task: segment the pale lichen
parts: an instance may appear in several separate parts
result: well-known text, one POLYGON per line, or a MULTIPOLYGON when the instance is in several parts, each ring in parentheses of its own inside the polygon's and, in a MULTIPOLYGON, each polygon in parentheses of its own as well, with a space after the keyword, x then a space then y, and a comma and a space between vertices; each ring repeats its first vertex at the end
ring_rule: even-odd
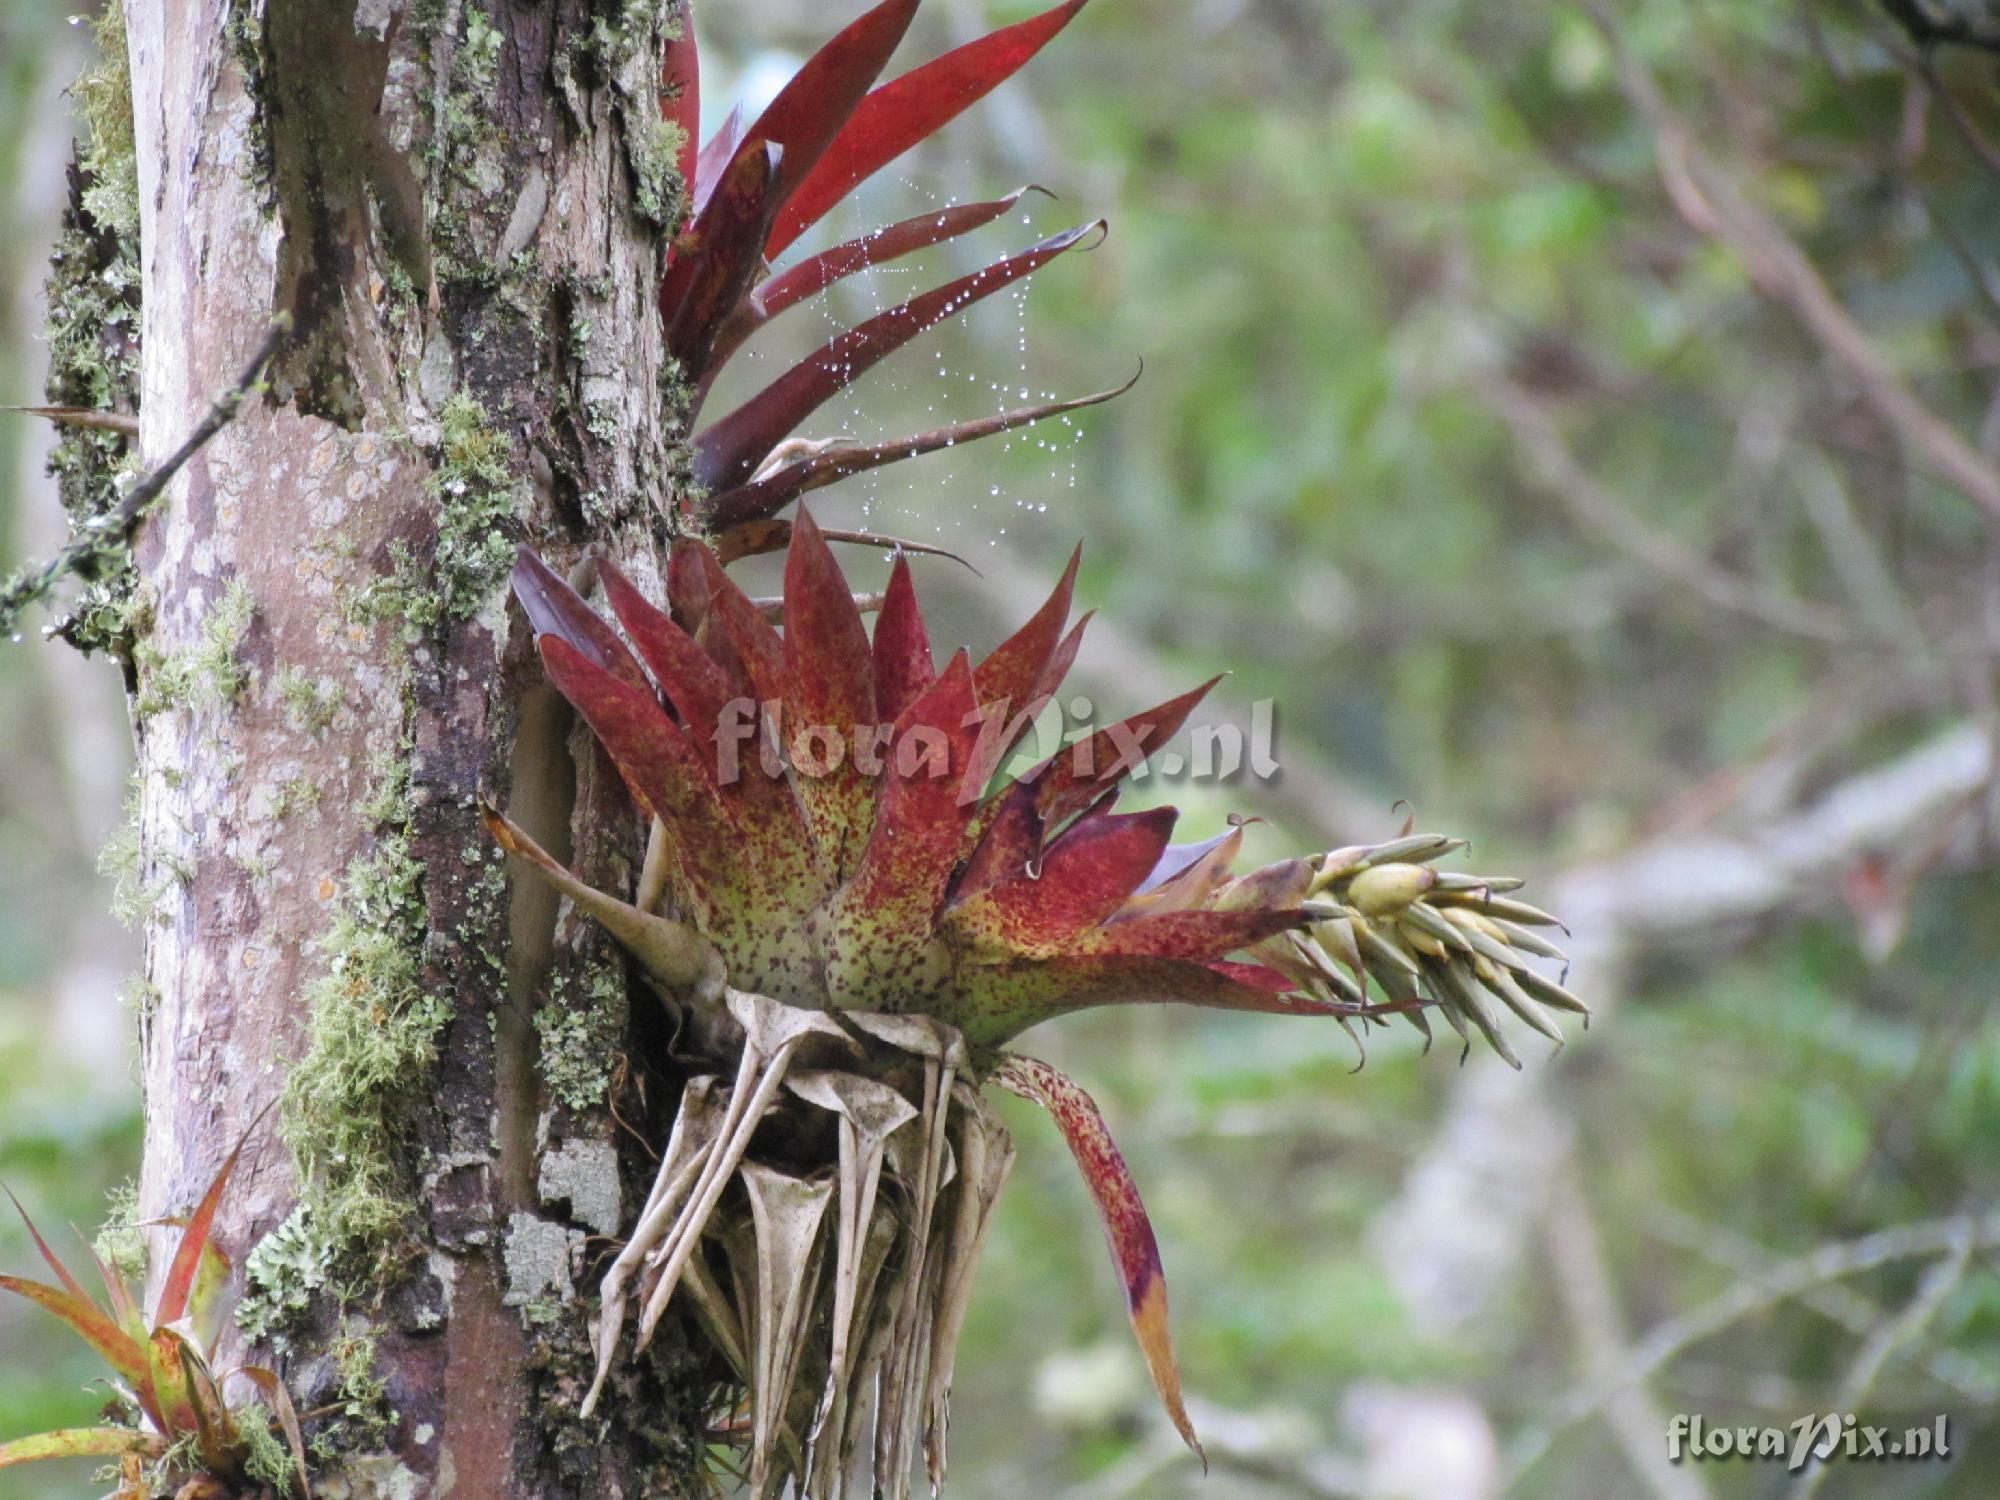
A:
POLYGON ((109 1197, 106 1219, 93 1240, 92 1247, 98 1259, 112 1271, 130 1283, 137 1283, 145 1277, 147 1266, 147 1251, 136 1181, 128 1181, 113 1189, 109 1197))
POLYGON ((621 978, 609 969, 600 969, 591 975, 579 995, 572 995, 570 985, 554 984, 549 1001, 537 1009, 534 1017, 540 1045, 540 1070, 551 1100, 575 1112, 601 1107, 607 1102, 627 1014, 627 1003, 621 978))
MULTIPOLYGON (((47 398, 55 404, 129 413, 137 408, 141 327, 138 199, 130 84, 122 2, 111 0, 93 25, 100 59, 71 87, 83 117, 83 136, 45 287, 48 356, 47 398)), ((130 440, 106 428, 63 427, 48 461, 75 533, 115 506, 131 465, 130 440)), ((84 651, 102 648, 123 655, 135 631, 130 616, 134 577, 129 547, 109 541, 77 570, 84 583, 58 633, 84 651)))
POLYGON ((512 1214, 502 1252, 507 1284, 502 1303, 510 1307, 525 1307, 550 1294, 566 1301, 575 1293, 570 1268, 570 1254, 584 1236, 562 1224, 518 1211, 512 1214))
POLYGON ((617 1151, 607 1139, 574 1138, 543 1154, 537 1189, 544 1203, 567 1203, 571 1218, 604 1235, 615 1235, 620 1227, 622 1199, 617 1151))
POLYGON ((245 1262, 243 1293, 236 1306, 235 1323, 247 1338, 260 1343, 282 1337, 301 1324, 310 1310, 313 1296, 328 1286, 336 1268, 338 1245, 320 1229, 310 1203, 299 1203, 291 1214, 252 1248, 245 1262))
POLYGON ((280 669, 272 683, 290 728, 316 736, 332 725, 341 707, 340 685, 328 678, 311 676, 296 666, 288 665, 280 669))

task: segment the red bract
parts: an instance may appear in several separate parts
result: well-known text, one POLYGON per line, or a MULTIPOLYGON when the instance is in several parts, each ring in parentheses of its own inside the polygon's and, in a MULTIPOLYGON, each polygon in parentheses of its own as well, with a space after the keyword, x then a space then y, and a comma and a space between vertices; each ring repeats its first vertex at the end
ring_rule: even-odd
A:
POLYGON ((922 1013, 955 1026, 974 1044, 998 1044, 1049 1016, 1088 1005, 1165 1000, 1264 1011, 1333 1010, 1272 969, 1224 960, 1311 920, 1300 891, 1282 906, 1175 913, 1141 911, 1131 905, 1167 848, 1172 809, 1120 816, 1109 805, 1121 781, 1185 719, 1199 691, 1058 754, 999 790, 988 787, 1006 748, 1056 690, 1075 641, 1068 621, 1074 566, 1036 616, 977 665, 962 651, 938 671, 905 559, 898 558, 872 643, 848 583, 811 516, 800 514, 790 536, 782 634, 698 544, 684 544, 676 570, 688 583, 666 610, 653 606, 612 567, 600 568, 608 599, 637 655, 535 555, 524 551, 515 577, 553 679, 599 736, 642 808, 659 822, 673 911, 716 953, 731 985, 805 1008, 922 1013))
MULTIPOLYGON (((918 0, 885 0, 856 19, 818 51, 747 128, 735 113, 697 153, 692 132, 699 113, 696 46, 685 0, 679 8, 681 32, 663 58, 662 110, 683 133, 682 164, 690 186, 690 216, 670 247, 659 299, 666 344, 701 404, 718 370, 766 321, 863 269, 958 237, 1001 218, 1027 190, 911 218, 811 256, 771 275, 769 264, 863 181, 946 124, 1025 64, 1079 12, 1086 0, 1074 0, 981 38, 885 83, 876 82, 915 15, 918 0)), ((1100 401, 1116 392, 1021 408, 893 442, 868 445, 808 444, 791 454, 786 440, 823 402, 915 338, 1079 244, 1099 225, 1084 225, 997 260, 849 329, 695 437, 697 479, 709 492, 698 517, 712 529, 767 519, 806 490, 867 468, 1020 426, 1100 401)))
POLYGON ((1230 875, 1241 826, 1198 844, 1173 846, 1174 809, 1115 812, 1120 784, 1185 723, 1213 682, 1081 740, 1002 785, 996 773, 1076 657, 1082 621, 1071 622, 1075 558, 1042 608, 979 663, 960 650, 939 670, 906 557, 897 557, 872 635, 821 530, 803 511, 790 528, 781 632, 699 542, 682 542, 670 565, 668 608, 658 608, 609 563, 597 571, 623 637, 532 552, 521 552, 515 584, 553 681, 590 725, 654 827, 648 863, 671 914, 583 885, 497 813, 488 813, 497 837, 602 921, 677 1002, 717 1007, 725 993, 783 1011, 942 1022, 971 1045, 971 1069, 1051 1109, 1096 1195, 1147 1360, 1175 1426, 1194 1443, 1174 1373, 1159 1255, 1132 1180, 1087 1095, 1047 1065, 996 1050, 1023 1030, 1055 1015, 1096 1005, 1171 1002, 1226 1009, 1352 1018, 1466 1004, 1459 982, 1507 998, 1544 979, 1515 978, 1506 927, 1452 902, 1489 903, 1511 883, 1452 878, 1398 860, 1456 846, 1423 837, 1230 875), (1377 967, 1389 1002, 1371 1004, 1364 986, 1377 967))

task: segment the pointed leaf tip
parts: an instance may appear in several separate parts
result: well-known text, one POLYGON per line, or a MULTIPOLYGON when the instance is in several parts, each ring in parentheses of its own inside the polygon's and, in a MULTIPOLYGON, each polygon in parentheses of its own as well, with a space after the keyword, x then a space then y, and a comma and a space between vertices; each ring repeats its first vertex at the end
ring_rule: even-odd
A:
POLYGON ((1097 1205, 1111 1256, 1124 1290, 1130 1319, 1164 1409, 1184 1442, 1206 1464, 1206 1457, 1187 1413, 1172 1345, 1164 1271, 1155 1236, 1135 1181, 1096 1104, 1084 1090, 1048 1063, 1011 1053, 992 1076, 994 1082, 1045 1109, 1060 1129, 1097 1205))
POLYGON ((884 84, 861 99, 836 137, 793 192, 766 245, 766 254, 775 257, 861 182, 934 133, 1021 68, 1081 10, 1086 0, 1069 0, 1047 11, 963 45, 884 84))
POLYGON ((900 553, 895 558, 882 609, 877 617, 872 645, 878 717, 882 722, 894 723, 917 697, 935 680, 935 660, 926 625, 915 590, 909 558, 900 553))
POLYGON ((216 1172, 186 1224, 164 1282, 155 1314, 156 1324, 173 1324, 187 1313, 209 1243, 214 1221, 229 1181, 252 1135, 271 1107, 268 1103, 244 1132, 216 1172))
MULTIPOLYGON (((918 7, 918 0, 882 0, 826 42, 778 93, 747 132, 747 140, 769 140, 783 146, 786 159, 774 185, 773 202, 783 205, 806 179, 851 118, 909 28, 918 7)), ((767 246, 765 256, 777 254, 767 246)))
POLYGON ((1026 250, 922 294, 841 333, 699 434, 695 441, 695 480, 713 492, 745 484, 785 437, 830 398, 925 331, 1040 268, 1103 226, 1098 220, 1051 236, 1026 250))

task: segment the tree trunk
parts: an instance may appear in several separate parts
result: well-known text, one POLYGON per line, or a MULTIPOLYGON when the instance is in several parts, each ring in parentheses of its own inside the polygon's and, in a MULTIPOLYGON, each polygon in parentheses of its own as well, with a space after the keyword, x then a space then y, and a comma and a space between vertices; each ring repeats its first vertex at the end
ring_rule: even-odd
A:
POLYGON ((682 458, 653 310, 661 229, 678 186, 654 91, 666 6, 630 0, 169 0, 132 6, 128 34, 144 278, 140 453, 157 461, 230 383, 276 313, 294 321, 268 390, 189 465, 139 539, 129 671, 139 760, 140 889, 147 895, 144 1214, 185 1213, 240 1136, 249 1140, 219 1224, 242 1281, 241 1340, 282 1361, 301 1407, 344 1400, 320 1494, 523 1496, 680 1493, 701 1450, 673 1350, 586 1430, 575 1422, 575 1383, 589 1372, 572 1286, 584 1235, 617 1233, 621 1183, 608 1091, 627 1020, 623 969, 581 923, 558 930, 553 896, 508 876, 479 821, 487 797, 606 886, 638 855, 619 795, 542 681, 504 586, 517 540, 572 559, 585 538, 645 576, 657 571, 682 458))

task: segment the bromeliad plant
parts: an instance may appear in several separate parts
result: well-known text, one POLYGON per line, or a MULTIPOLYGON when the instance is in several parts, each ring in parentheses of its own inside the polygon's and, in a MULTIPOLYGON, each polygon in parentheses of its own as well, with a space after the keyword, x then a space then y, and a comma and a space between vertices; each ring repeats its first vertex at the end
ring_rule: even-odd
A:
POLYGON ((933 132, 1027 61, 1083 8, 1073 0, 877 85, 917 0, 882 0, 820 50, 747 128, 736 115, 698 149, 697 56, 686 4, 664 64, 663 109, 679 131, 688 199, 665 265, 660 305, 666 346, 689 393, 693 474, 661 608, 608 562, 596 568, 609 620, 531 552, 521 554, 514 584, 549 675, 607 751, 652 830, 636 893, 593 890, 491 808, 493 835, 604 925, 630 951, 675 1015, 671 1055, 645 1061, 685 1082, 649 1197, 601 1282, 589 1411, 611 1398, 629 1310, 636 1354, 671 1310, 697 1324, 749 1394, 749 1476, 754 1493, 842 1497, 864 1468, 877 1495, 904 1500, 921 1452, 933 1488, 942 1482, 952 1361, 974 1265, 1013 1152, 980 1087, 991 1082, 1044 1106, 1059 1125, 1096 1199, 1136 1332, 1169 1418, 1198 1453, 1171 1350, 1160 1255, 1135 1184, 1090 1097, 1049 1065, 1006 1049, 1027 1027, 1082 1007, 1167 1001, 1374 1024, 1399 1013, 1426 1033, 1429 1007, 1514 1060, 1496 1006, 1559 1038, 1548 1010, 1583 1007, 1528 961, 1557 953, 1535 930, 1553 920, 1507 895, 1517 883, 1441 873, 1429 862, 1461 845, 1422 834, 1234 875, 1241 825, 1199 844, 1173 845, 1174 810, 1116 811, 1119 785, 1196 710, 1206 686, 1094 734, 1007 780, 1015 749, 1077 657, 1085 621, 1070 622, 1075 561, 1040 611, 987 657, 935 659, 906 558, 898 556, 872 632, 826 541, 887 541, 777 518, 798 496, 845 475, 1073 410, 1114 391, 872 445, 791 437, 828 399, 913 338, 1085 241, 1098 224, 1071 229, 847 329, 718 421, 697 423, 718 371, 765 323, 859 271, 966 234, 1009 213, 1022 193, 925 214, 773 270, 771 265, 858 184, 933 132), (723 571, 735 558, 788 548, 783 598, 753 601, 723 571))
MULTIPOLYGON (((771 273, 770 265, 860 184, 953 119, 1027 62, 1081 10, 1086 0, 1074 0, 974 41, 878 86, 876 81, 915 17, 919 0, 884 0, 850 24, 815 54, 750 125, 736 112, 697 150, 700 108, 697 46, 686 0, 680 0, 679 33, 663 60, 663 109, 681 144, 679 167, 688 189, 683 218, 668 253, 659 300, 665 344, 691 395, 693 424, 725 362, 767 323, 861 271, 961 237, 1007 215, 1030 188, 987 201, 963 203, 880 228, 771 273)), ((692 438, 695 497, 686 503, 688 521, 714 536, 725 559, 783 548, 788 526, 774 517, 801 494, 852 474, 1023 426, 1110 399, 1126 388, 1013 410, 882 443, 800 439, 790 435, 829 399, 918 336, 1028 275, 1103 229, 1102 222, 1074 227, 927 291, 846 330, 692 438)))
POLYGON ((118 1459, 122 1478, 113 1500, 140 1500, 170 1492, 179 1500, 227 1500, 231 1497, 310 1492, 299 1419, 282 1380, 268 1367, 245 1366, 217 1377, 210 1362, 227 1313, 222 1301, 232 1267, 211 1238, 211 1228, 242 1149, 240 1143, 222 1165, 185 1223, 150 1317, 120 1274, 92 1251, 106 1294, 106 1305, 95 1301, 43 1238, 19 1203, 14 1204, 56 1283, 0 1274, 0 1288, 25 1298, 56 1316, 105 1360, 132 1423, 46 1432, 0 1445, 0 1468, 48 1459, 93 1457, 118 1459), (225 1387, 238 1376, 255 1392, 250 1404, 232 1407, 224 1397, 225 1387), (280 1454, 274 1422, 290 1448, 290 1473, 273 1473, 273 1454, 280 1454))
POLYGON ((549 675, 607 751, 653 831, 635 899, 585 886, 496 811, 494 835, 605 925, 632 952, 679 1014, 683 1054, 734 1063, 734 1079, 697 1067, 643 1215, 602 1283, 594 1406, 613 1368, 628 1299, 639 1302, 639 1347, 680 1292, 753 1395, 752 1488, 767 1495, 792 1477, 807 1496, 843 1495, 873 1398, 872 1470, 879 1494, 904 1496, 921 1438, 933 1486, 940 1482, 953 1350, 975 1258, 1012 1151, 977 1088, 990 1081, 1046 1107, 1064 1134, 1097 1200, 1136 1331, 1167 1413, 1196 1447, 1178 1385, 1158 1250, 1135 1185, 1089 1096, 1049 1065, 1005 1049, 1027 1027, 1088 1006, 1161 1002, 1363 1021, 1439 1007, 1460 1031, 1475 1025, 1512 1059, 1493 1001, 1553 1033, 1546 1007, 1584 1008, 1525 958, 1555 952, 1533 929, 1554 919, 1502 894, 1519 883, 1443 874, 1427 863, 1459 843, 1423 834, 1231 875, 1241 825, 1197 845, 1172 845, 1175 810, 1116 811, 1120 783, 1185 722, 1212 683, 1082 739, 1006 782, 1001 767, 1075 660, 1086 620, 1070 621, 1075 560, 1040 611, 979 663, 961 650, 938 668, 905 557, 898 556, 871 635, 820 529, 802 512, 791 530, 779 629, 698 541, 674 551, 662 610, 608 562, 596 569, 617 628, 529 551, 514 580, 549 675))

